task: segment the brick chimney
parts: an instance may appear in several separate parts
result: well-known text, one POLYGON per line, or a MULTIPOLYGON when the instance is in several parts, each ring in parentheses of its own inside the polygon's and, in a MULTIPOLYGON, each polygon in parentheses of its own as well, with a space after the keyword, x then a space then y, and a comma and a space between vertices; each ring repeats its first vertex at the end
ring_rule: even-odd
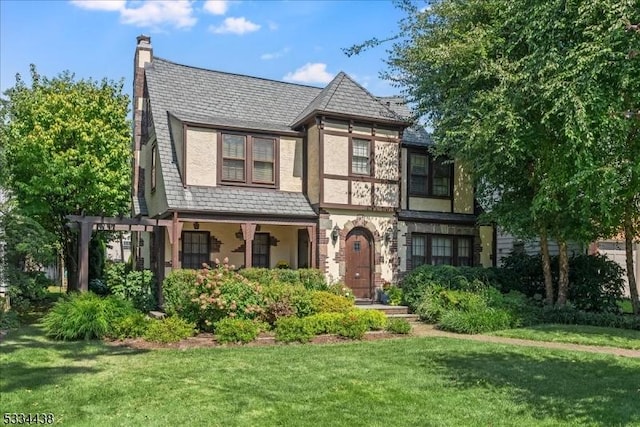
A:
POLYGON ((145 100, 144 97, 145 77, 144 70, 145 64, 153 62, 153 54, 150 37, 145 35, 138 35, 134 61, 133 100, 132 111, 133 109, 133 140, 132 144, 134 165, 133 169, 132 190, 134 198, 138 194, 140 181, 140 156, 141 142, 143 131, 143 116, 145 100))

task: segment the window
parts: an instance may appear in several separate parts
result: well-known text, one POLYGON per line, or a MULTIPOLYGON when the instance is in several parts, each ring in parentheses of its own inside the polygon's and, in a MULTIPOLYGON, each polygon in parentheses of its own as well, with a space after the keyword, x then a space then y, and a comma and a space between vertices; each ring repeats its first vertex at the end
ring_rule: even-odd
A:
POLYGON ((203 264, 210 264, 209 245, 210 240, 209 232, 191 231, 184 231, 182 234, 182 268, 187 269, 201 269, 203 264))
POLYGON ((156 187, 156 180, 157 158, 156 160, 157 154, 157 145, 154 144, 152 147, 151 154, 151 168, 150 172, 151 176, 151 192, 155 191, 156 187))
POLYGON ((276 183, 276 156, 277 152, 276 139, 273 138, 223 133, 221 136, 222 140, 222 147, 221 151, 222 163, 221 181, 228 183, 268 186, 274 187, 276 183))
POLYGON ((253 242, 252 251, 252 267, 270 268, 270 233, 255 233, 253 242))
POLYGON ((438 265, 473 266, 472 249, 473 238, 469 237, 464 237, 444 235, 439 235, 417 234, 412 234, 412 267, 414 268, 424 264, 438 265))
POLYGON ((409 164, 410 175, 409 178, 409 194, 419 196, 452 197, 451 187, 453 172, 453 166, 444 159, 436 159, 426 154, 410 153, 409 164))
POLYGON ((352 163, 351 168, 353 174, 366 175, 370 175, 370 140, 354 139, 352 141, 352 163))

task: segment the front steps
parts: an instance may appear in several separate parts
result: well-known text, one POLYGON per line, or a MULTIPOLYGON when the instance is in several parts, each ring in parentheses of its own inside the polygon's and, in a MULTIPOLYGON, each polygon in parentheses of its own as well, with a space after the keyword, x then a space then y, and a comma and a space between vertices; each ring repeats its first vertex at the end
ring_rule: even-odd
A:
POLYGON ((419 317, 417 315, 409 313, 409 308, 406 306, 395 306, 379 304, 375 303, 361 304, 356 303, 356 307, 359 309, 370 310, 375 310, 383 312, 389 319, 400 318, 406 319, 408 321, 414 323, 419 321, 419 317))

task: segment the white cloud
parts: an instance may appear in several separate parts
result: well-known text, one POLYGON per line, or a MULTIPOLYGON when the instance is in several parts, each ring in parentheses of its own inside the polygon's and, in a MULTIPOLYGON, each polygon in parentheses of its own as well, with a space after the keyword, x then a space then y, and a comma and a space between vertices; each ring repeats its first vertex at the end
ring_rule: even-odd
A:
POLYGON ((71 4, 81 8, 90 10, 109 11, 120 11, 124 9, 126 4, 126 0, 71 0, 71 4))
POLYGON ((245 19, 244 17, 235 18, 233 17, 228 17, 223 21, 223 25, 219 26, 210 26, 208 31, 218 34, 222 34, 229 33, 241 35, 246 33, 253 32, 259 30, 261 26, 245 19))
POLYGON ((280 58, 287 54, 290 50, 290 48, 286 47, 276 52, 262 54, 260 58, 263 60, 271 60, 280 58))
POLYGON ((305 83, 321 83, 325 84, 330 82, 333 79, 334 75, 326 71, 327 64, 321 63, 308 63, 293 72, 286 75, 282 78, 286 81, 305 83))
POLYGON ((139 8, 126 8, 121 11, 121 21, 126 24, 130 24, 142 27, 156 27, 165 24, 170 24, 177 28, 188 28, 194 26, 197 20, 193 15, 193 10, 191 1, 157 0, 145 1, 139 8))
POLYGON ((197 22, 192 5, 192 0, 150 0, 131 2, 131 5, 136 7, 128 7, 126 0, 72 0, 70 4, 86 9, 101 11, 116 11, 120 13, 120 19, 122 23, 143 27, 151 27, 156 28, 166 24, 177 28, 190 28, 197 22))
POLYGON ((203 6, 203 10, 211 14, 216 15, 224 15, 227 11, 229 6, 229 2, 225 0, 207 0, 203 6))

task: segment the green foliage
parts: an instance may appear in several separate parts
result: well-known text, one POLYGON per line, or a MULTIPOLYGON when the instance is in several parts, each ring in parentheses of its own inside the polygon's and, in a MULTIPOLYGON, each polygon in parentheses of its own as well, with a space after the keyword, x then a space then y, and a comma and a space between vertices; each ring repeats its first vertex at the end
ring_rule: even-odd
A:
POLYGON ((273 283, 287 283, 297 285, 301 285, 310 290, 327 290, 327 284, 323 273, 317 269, 300 269, 294 270, 284 269, 250 268, 239 270, 239 272, 242 276, 252 281, 257 282, 262 285, 269 285, 273 283))
POLYGON ((190 322, 197 323, 199 320, 199 309, 196 303, 192 301, 193 296, 197 285, 196 280, 197 274, 196 270, 186 269, 173 269, 165 278, 163 282, 164 311, 170 316, 179 316, 190 322))
POLYGON ((337 334, 340 326, 339 322, 345 314, 332 312, 334 313, 325 312, 316 314, 303 318, 304 321, 308 323, 313 331, 314 335, 325 334, 337 334))
POLYGON ((0 330, 5 330, 18 328, 20 325, 20 323, 17 312, 13 310, 5 311, 3 309, 0 305, 0 330))
POLYGON ((475 334, 511 328, 512 322, 512 318, 509 312, 505 310, 487 307, 482 309, 476 308, 468 311, 462 310, 449 310, 444 313, 438 325, 438 328, 448 331, 467 334, 475 334))
POLYGON ((386 330, 391 333, 398 334, 409 334, 411 331, 411 326, 409 322, 405 319, 398 318, 396 319, 390 319, 386 327, 386 330))
POLYGON ((49 312, 43 317, 43 325, 48 336, 57 340, 99 339, 109 334, 114 323, 119 319, 135 312, 131 303, 113 296, 102 298, 90 292, 84 293, 75 293, 64 299, 57 302, 49 312))
POLYGON ((421 320, 431 323, 437 323, 447 311, 456 310, 466 311, 473 310, 482 310, 488 306, 486 298, 482 294, 463 291, 445 289, 437 286, 429 289, 417 307, 415 312, 420 316, 421 320))
POLYGON ((346 338, 355 339, 361 339, 368 330, 369 319, 367 315, 362 313, 362 311, 357 311, 356 310, 345 313, 338 323, 338 335, 346 338))
POLYGON ((367 326, 367 330, 383 330, 387 326, 388 320, 385 314, 379 310, 369 309, 352 309, 348 314, 357 316, 363 320, 367 326))
POLYGON ((215 323, 216 340, 221 343, 234 343, 238 342, 243 343, 247 343, 256 339, 261 329, 259 323, 253 320, 233 318, 225 318, 215 323))
POLYGON ((277 341, 284 342, 307 342, 311 340, 315 334, 314 325, 305 318, 291 317, 284 317, 277 320, 275 330, 275 337, 277 341))
POLYGON ((93 279, 89 281, 88 287, 89 291, 90 291, 98 295, 105 296, 109 294, 109 289, 104 280, 100 279, 93 279))
POLYGON ((114 321, 111 327, 111 331, 107 335, 115 339, 138 338, 144 336, 148 327, 153 320, 143 313, 136 312, 120 318, 114 321))
POLYGON ((347 298, 327 291, 313 291, 311 295, 312 305, 312 312, 315 313, 340 312, 347 312, 353 308, 353 302, 347 298))
POLYGON ((144 334, 144 339, 151 342, 168 343, 178 342, 195 334, 195 325, 177 316, 170 316, 163 319, 150 321, 144 334))
POLYGON ((404 301, 408 304, 411 309, 415 310, 422 298, 422 295, 430 288, 438 287, 446 289, 471 291, 475 292, 488 288, 494 277, 493 271, 479 267, 456 267, 445 265, 422 265, 415 269, 405 276, 401 284, 404 294, 404 301))
POLYGON ((154 281, 153 273, 149 270, 137 271, 129 271, 128 266, 124 263, 110 263, 105 266, 104 279, 110 293, 121 298, 132 301, 135 307, 142 311, 148 311, 155 308, 155 298, 153 293, 154 281))
POLYGON ((337 282, 331 284, 327 286, 327 291, 332 293, 346 298, 354 302, 355 300, 355 296, 352 290, 343 283, 341 282, 337 282))
POLYGON ((294 315, 301 317, 307 316, 313 313, 312 298, 312 293, 301 285, 297 285, 285 283, 273 282, 272 284, 263 286, 262 291, 265 303, 264 320, 273 326, 278 318, 294 315))
POLYGON ((46 289, 54 283, 46 277, 44 273, 39 271, 23 272, 11 269, 7 275, 9 283, 9 294, 12 306, 19 311, 25 311, 33 304, 38 304, 43 302, 46 298, 48 293, 46 289))
POLYGON ((599 313, 582 311, 568 303, 565 307, 544 307, 539 314, 539 319, 541 323, 561 324, 571 324, 596 326, 626 329, 640 330, 640 316, 621 315, 610 312, 599 313))
MULTIPOLYGON (((618 300, 622 297, 624 284, 623 279, 623 271, 617 263, 601 255, 577 255, 569 259, 570 272, 569 277, 569 301, 580 310, 599 312, 619 312, 618 300)), ((521 292, 530 297, 544 294, 544 283, 541 259, 540 255, 513 254, 504 259, 504 276, 510 279, 509 285, 503 287, 503 291, 513 289, 521 292)), ((557 272, 558 266, 558 257, 551 257, 552 272, 557 272)), ((553 279, 557 290, 557 274, 554 274, 553 279)))
POLYGON ((383 290, 386 295, 388 300, 388 305, 396 306, 400 305, 403 301, 403 292, 401 287, 395 286, 391 286, 383 290))

